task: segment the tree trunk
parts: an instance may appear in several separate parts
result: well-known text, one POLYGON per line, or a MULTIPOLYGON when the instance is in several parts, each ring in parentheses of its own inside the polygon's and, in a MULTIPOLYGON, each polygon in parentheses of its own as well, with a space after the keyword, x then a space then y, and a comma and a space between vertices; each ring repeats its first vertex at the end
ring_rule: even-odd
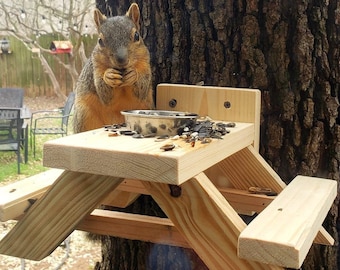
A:
MULTIPOLYGON (((142 33, 145 42, 150 51, 154 86, 161 82, 194 84, 201 81, 208 85, 257 88, 262 92, 261 140, 260 153, 287 184, 298 174, 336 179, 339 183, 340 145, 340 133, 339 102, 340 90, 339 58, 340 2, 335 0, 295 1, 265 1, 257 0, 235 1, 189 1, 137 1, 142 13, 142 33)), ((180 256, 198 262, 188 268, 183 265, 177 266, 177 254, 188 254, 181 249, 162 247, 106 237, 103 243, 103 260, 98 269, 199 269, 204 268, 193 255, 180 256), (161 266, 157 263, 166 263, 168 267, 161 266), (145 248, 144 254, 139 253, 145 248), (151 265, 154 261, 157 266, 151 265)), ((333 247, 313 245, 302 269, 337 269, 338 239, 338 197, 326 219, 324 226, 337 242, 333 247)), ((130 1, 97 0, 97 6, 108 15, 124 14, 128 8, 130 1)), ((135 204, 140 205, 151 199, 143 198, 135 204)))

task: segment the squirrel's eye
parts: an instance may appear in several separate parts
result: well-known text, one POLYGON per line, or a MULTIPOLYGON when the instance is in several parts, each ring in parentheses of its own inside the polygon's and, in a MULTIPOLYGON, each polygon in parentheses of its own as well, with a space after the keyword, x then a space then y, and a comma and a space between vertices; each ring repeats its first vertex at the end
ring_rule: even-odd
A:
POLYGON ((102 39, 100 37, 98 40, 98 44, 102 47, 106 46, 105 45, 102 39))
POLYGON ((139 41, 140 37, 138 32, 136 31, 134 35, 134 39, 135 43, 137 41, 139 41))

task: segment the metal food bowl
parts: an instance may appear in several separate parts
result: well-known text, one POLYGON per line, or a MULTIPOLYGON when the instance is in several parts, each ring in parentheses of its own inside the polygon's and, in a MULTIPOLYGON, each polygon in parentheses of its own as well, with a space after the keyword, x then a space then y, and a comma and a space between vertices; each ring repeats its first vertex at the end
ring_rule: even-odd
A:
POLYGON ((199 114, 183 112, 175 111, 153 110, 129 110, 127 111, 121 111, 121 113, 125 118, 125 122, 128 128, 137 132, 143 135, 155 134, 156 136, 162 135, 166 135, 173 136, 182 133, 185 127, 189 127, 195 124, 199 114))

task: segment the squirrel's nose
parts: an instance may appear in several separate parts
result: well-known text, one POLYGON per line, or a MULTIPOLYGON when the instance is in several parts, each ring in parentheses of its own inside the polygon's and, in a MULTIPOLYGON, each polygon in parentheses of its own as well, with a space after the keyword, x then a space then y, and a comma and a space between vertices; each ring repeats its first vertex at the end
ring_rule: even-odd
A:
POLYGON ((127 48, 123 47, 122 47, 118 48, 118 49, 116 53, 116 61, 121 65, 125 65, 127 62, 128 57, 128 53, 127 48))

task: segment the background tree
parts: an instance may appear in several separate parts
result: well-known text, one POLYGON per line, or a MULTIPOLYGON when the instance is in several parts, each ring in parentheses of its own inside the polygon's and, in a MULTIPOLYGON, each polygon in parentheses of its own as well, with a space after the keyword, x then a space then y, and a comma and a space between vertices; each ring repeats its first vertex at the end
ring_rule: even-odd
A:
MULTIPOLYGON (((140 6, 142 14, 142 33, 146 44, 150 50, 154 86, 161 82, 194 84, 202 80, 208 85, 257 88, 262 91, 261 154, 287 184, 298 174, 330 178, 339 181, 340 148, 339 87, 340 2, 336 0, 292 1, 268 0, 224 1, 220 0, 210 1, 196 0, 178 1, 162 1, 136 1, 140 6)), ((177 254, 186 254, 176 257, 173 250, 164 250, 155 253, 155 248, 149 245, 115 238, 106 238, 103 242, 103 261, 96 269, 187 269, 205 269, 197 260, 183 250, 177 254), (179 262, 185 256, 193 261, 192 268, 188 264, 179 262), (149 252, 154 255, 153 261, 142 259, 149 252), (142 256, 139 252, 144 247, 147 251, 142 256), (174 265, 167 267, 165 261, 174 265)), ((333 247, 313 245, 302 269, 337 269, 338 239, 337 225, 338 221, 338 197, 331 209, 324 225, 337 242, 333 247)), ((108 15, 124 14, 131 1, 96 0, 97 6, 108 15)), ((143 197, 127 211, 157 212, 149 201, 143 197)))
POLYGON ((91 34, 95 32, 93 24, 92 14, 90 12, 94 6, 94 0, 87 0, 83 1, 77 0, 73 0, 49 2, 42 0, 28 1, 24 0, 16 1, 5 0, 0 2, 0 31, 9 34, 22 42, 28 50, 35 52, 41 63, 52 84, 54 92, 57 96, 64 96, 60 88, 60 85, 53 70, 46 59, 46 55, 51 53, 49 46, 40 37, 44 35, 49 35, 59 41, 66 41, 70 40, 73 44, 72 52, 66 58, 56 54, 52 57, 58 62, 62 68, 66 70, 72 79, 73 87, 77 81, 78 75, 76 60, 79 59, 83 64, 86 60, 86 56, 84 50, 83 38, 85 34, 91 34))

